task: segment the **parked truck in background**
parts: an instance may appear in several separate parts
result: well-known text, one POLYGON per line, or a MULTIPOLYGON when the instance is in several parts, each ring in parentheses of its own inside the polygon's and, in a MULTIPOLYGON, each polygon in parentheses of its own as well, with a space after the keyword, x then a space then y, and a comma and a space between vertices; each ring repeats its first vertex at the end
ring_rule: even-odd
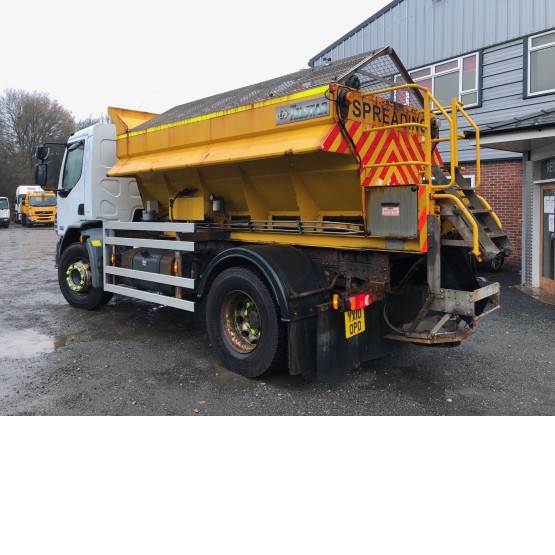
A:
POLYGON ((42 187, 37 185, 19 185, 16 189, 14 200, 14 206, 13 219, 14 223, 21 223, 21 205, 26 196, 28 192, 33 191, 43 191, 42 187))
POLYGON ((7 197, 0 197, 0 225, 8 229, 10 221, 10 209, 9 202, 7 197))
POLYGON ((53 226, 55 222, 57 198, 56 193, 52 191, 36 190, 28 192, 20 202, 20 222, 23 226, 48 225, 53 226))
MULTIPOLYGON (((247 377, 258 377, 280 366, 295 374, 333 378, 358 364, 408 342, 423 345, 456 345, 470 336, 480 318, 499 307, 499 284, 477 282, 472 261, 484 261, 513 248, 490 205, 464 179, 458 166, 459 117, 471 121, 458 100, 442 108, 425 87, 415 85, 391 48, 385 48, 175 107, 161 115, 109 108, 113 125, 98 124, 73 134, 67 142, 58 189, 57 252, 59 285, 65 298, 75 308, 96 309, 118 294, 188 311, 199 311, 205 317, 208 339, 227 368, 247 377), (443 141, 450 146, 450 163, 444 167, 436 146, 443 141)), ((36 182, 46 184, 48 148, 39 147, 36 182)))

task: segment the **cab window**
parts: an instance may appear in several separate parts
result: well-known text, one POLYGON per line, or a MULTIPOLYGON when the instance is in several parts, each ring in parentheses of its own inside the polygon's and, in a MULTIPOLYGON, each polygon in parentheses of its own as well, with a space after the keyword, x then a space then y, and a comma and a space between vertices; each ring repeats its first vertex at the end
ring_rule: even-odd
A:
POLYGON ((53 196, 35 195, 30 197, 30 206, 43 207, 52 206, 56 206, 56 198, 57 197, 53 196))
POLYGON ((68 190, 73 189, 81 177, 83 165, 84 147, 84 141, 77 142, 79 143, 74 143, 68 147, 63 173, 62 188, 68 190))

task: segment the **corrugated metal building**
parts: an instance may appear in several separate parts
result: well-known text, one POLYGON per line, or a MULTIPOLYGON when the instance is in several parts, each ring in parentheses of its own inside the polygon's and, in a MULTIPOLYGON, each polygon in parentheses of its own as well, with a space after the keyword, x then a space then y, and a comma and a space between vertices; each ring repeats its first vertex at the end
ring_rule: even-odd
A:
MULTIPOLYGON (((549 127, 549 120, 538 119, 533 138, 523 139, 523 124, 517 124, 511 130, 510 122, 529 121, 530 116, 555 110, 555 0, 395 0, 312 58, 308 65, 315 66, 384 46, 392 46, 411 73, 414 80, 431 88, 434 95, 443 102, 456 95, 465 105, 465 109, 480 128, 486 149, 482 149, 482 184, 484 192, 500 216, 517 248, 508 262, 521 266, 523 283, 544 288, 555 293, 555 213, 551 213, 551 198, 555 198, 555 171, 551 174, 546 168, 555 167, 555 126, 549 127), (504 129, 503 137, 495 130, 504 129)), ((474 169, 474 148, 460 150, 459 158, 471 180, 474 169)))

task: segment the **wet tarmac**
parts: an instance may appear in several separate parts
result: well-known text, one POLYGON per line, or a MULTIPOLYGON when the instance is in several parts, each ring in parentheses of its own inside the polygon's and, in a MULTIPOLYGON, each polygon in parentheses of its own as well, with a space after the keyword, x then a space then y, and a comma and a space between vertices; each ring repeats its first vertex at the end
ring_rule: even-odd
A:
POLYGON ((331 386, 307 382, 284 373, 253 381, 228 372, 213 354, 203 327, 195 315, 134 300, 116 298, 99 311, 86 312, 71 308, 59 292, 53 254, 57 235, 51 228, 24 228, 14 225, 0 231, 0 415, 440 415, 555 415, 555 306, 544 303, 514 287, 521 282, 516 271, 482 275, 502 282, 502 308, 479 323, 476 334, 457 348, 439 349, 408 345, 395 353, 351 371, 341 383, 331 386))

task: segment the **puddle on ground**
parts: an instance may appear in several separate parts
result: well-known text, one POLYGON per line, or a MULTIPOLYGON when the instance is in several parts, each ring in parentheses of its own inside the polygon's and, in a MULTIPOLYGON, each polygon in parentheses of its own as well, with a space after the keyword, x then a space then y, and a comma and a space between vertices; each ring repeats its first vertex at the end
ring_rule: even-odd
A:
POLYGON ((54 349, 56 350, 60 348, 65 347, 72 343, 76 341, 76 337, 75 335, 71 335, 69 336, 57 336, 53 338, 54 349))
POLYGON ((0 333, 0 358, 29 358, 54 351, 55 347, 55 341, 53 337, 38 332, 30 329, 7 333, 0 333))

